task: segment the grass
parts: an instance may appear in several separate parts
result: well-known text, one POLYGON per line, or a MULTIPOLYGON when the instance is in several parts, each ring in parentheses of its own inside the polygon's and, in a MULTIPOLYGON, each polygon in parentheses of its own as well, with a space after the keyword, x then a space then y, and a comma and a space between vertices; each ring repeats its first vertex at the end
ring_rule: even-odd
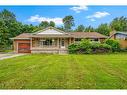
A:
POLYGON ((118 54, 98 55, 61 55, 35 54, 27 55, 9 59, 3 60, 0 61, 0 89, 127 89, 127 54, 124 54, 120 53, 118 54))
POLYGON ((0 54, 2 51, 2 53, 6 53, 13 52, 13 50, 0 50, 0 54))

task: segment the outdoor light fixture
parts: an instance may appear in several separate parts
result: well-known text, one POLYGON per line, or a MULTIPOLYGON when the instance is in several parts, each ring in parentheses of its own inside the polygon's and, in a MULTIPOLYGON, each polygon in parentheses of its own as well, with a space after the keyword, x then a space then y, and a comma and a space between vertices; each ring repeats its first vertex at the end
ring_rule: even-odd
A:
POLYGON ((52 39, 53 42, 56 40, 52 39))

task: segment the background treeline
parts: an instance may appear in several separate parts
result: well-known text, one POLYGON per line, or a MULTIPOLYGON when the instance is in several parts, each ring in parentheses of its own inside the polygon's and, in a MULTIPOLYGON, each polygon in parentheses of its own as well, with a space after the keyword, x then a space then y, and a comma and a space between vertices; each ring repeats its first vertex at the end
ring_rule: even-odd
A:
POLYGON ((63 19, 63 26, 58 27, 58 26, 55 25, 55 22, 51 21, 50 22, 44 21, 43 21, 38 25, 35 26, 31 24, 30 25, 21 23, 22 22, 17 21, 15 14, 5 9, 0 12, 0 50, 5 49, 9 49, 12 44, 12 40, 9 39, 12 38, 22 33, 32 33, 37 31, 38 30, 43 29, 49 26, 55 27, 59 29, 63 30, 67 32, 76 32, 74 31, 79 32, 98 32, 107 36, 108 36, 110 32, 114 30, 119 31, 127 31, 127 17, 121 16, 123 17, 117 17, 111 21, 111 22, 107 24, 107 23, 100 24, 97 28, 91 27, 93 26, 88 26, 80 25, 76 27, 75 24, 75 22, 73 16, 69 15, 70 16, 65 16, 63 19), (73 27, 75 26, 76 28, 74 29, 73 27))

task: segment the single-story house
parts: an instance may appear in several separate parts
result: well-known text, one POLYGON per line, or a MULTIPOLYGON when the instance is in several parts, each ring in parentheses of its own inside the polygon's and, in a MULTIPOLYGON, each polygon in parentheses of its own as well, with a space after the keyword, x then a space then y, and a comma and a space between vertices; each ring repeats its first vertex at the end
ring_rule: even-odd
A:
POLYGON ((121 48, 127 48, 127 33, 125 32, 124 32, 116 31, 118 32, 114 31, 110 33, 110 37, 108 38, 113 39, 115 39, 119 41, 121 48))
POLYGON ((17 53, 67 53, 68 49, 67 51, 68 48, 67 48, 70 44, 80 41, 80 40, 86 38, 84 39, 89 39, 93 41, 97 41, 102 42, 108 37, 106 36, 105 36, 99 33, 95 32, 65 32, 60 30, 53 27, 48 27, 48 28, 38 31, 34 33, 24 33, 17 36, 13 38, 11 39, 13 39, 13 43, 14 51, 17 53))

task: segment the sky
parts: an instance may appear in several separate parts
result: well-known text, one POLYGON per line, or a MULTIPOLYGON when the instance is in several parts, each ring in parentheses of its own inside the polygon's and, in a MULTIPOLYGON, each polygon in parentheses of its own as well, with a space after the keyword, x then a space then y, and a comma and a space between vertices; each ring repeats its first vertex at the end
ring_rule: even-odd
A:
POLYGON ((16 15, 17 20, 25 24, 30 24, 37 25, 42 21, 53 21, 55 22, 57 26, 59 26, 63 25, 62 20, 65 16, 70 15, 72 15, 74 18, 75 23, 75 27, 82 24, 85 26, 89 26, 90 25, 96 28, 96 27, 102 23, 110 23, 114 18, 122 16, 126 16, 127 18, 127 6, 0 6, 0 11, 3 11, 1 10, 6 9, 12 12, 16 15))

